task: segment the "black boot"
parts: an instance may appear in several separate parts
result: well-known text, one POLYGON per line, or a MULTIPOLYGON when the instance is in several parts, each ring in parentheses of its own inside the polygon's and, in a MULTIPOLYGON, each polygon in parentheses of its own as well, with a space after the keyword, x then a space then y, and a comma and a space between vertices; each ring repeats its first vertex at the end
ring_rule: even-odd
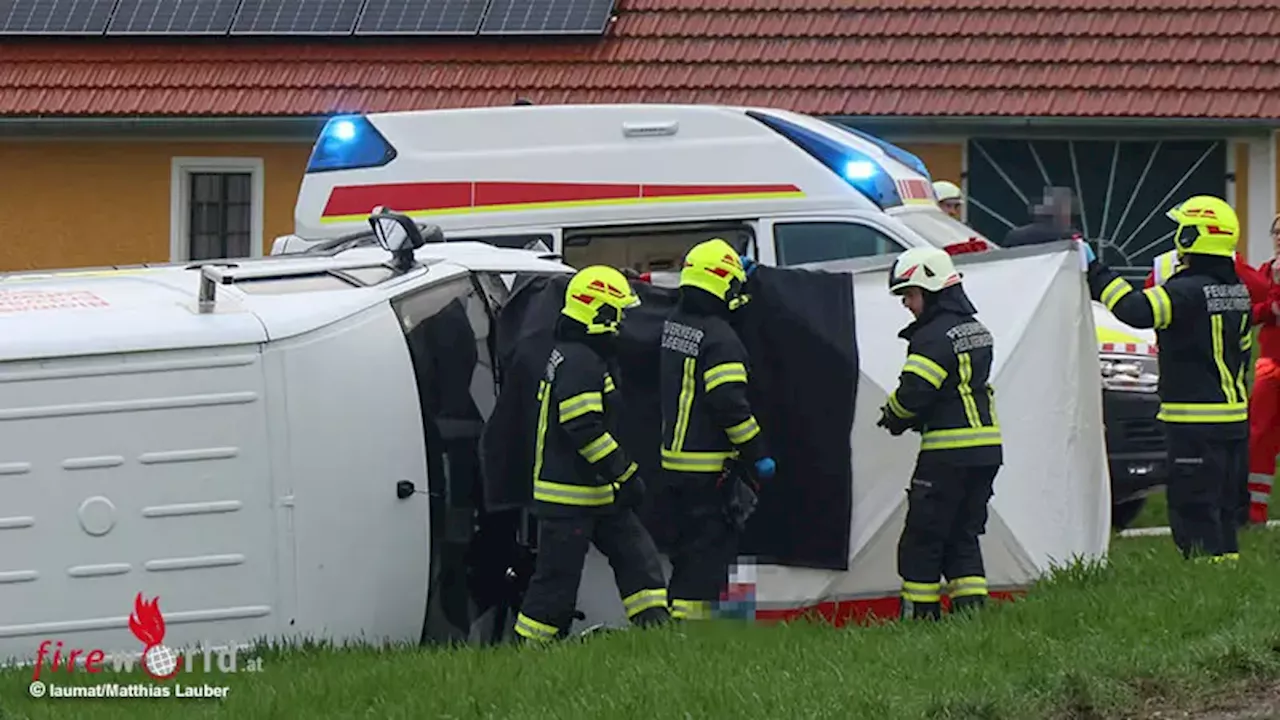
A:
POLYGON ((631 618, 631 622, 638 627, 654 627, 666 624, 672 620, 668 610, 664 607, 655 607, 644 610, 631 618))
POLYGON ((977 610, 985 606, 987 598, 985 595, 970 595, 966 596, 956 597, 951 599, 950 608, 952 614, 977 610))
POLYGON ((902 599, 901 619, 928 620, 939 620, 941 617, 941 602, 915 602, 908 600, 902 599))

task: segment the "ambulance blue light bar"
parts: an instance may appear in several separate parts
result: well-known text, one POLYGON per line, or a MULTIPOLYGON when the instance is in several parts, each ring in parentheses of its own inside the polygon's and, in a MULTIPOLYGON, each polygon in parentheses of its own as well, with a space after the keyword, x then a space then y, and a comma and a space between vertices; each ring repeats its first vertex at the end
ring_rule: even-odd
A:
POLYGON ((876 145, 888 155, 906 166, 911 168, 932 181, 932 177, 923 161, 916 155, 894 144, 856 128, 837 123, 831 121, 831 124, 843 131, 853 134, 876 145))
POLYGON ((396 157, 396 151, 366 117, 358 115, 334 116, 325 124, 313 148, 306 171, 310 173, 380 167, 385 165, 396 157))
POLYGON ((839 175, 853 187, 882 209, 899 206, 903 204, 894 179, 877 163, 868 156, 856 149, 791 122, 754 111, 747 111, 748 115, 788 139, 829 169, 839 175))

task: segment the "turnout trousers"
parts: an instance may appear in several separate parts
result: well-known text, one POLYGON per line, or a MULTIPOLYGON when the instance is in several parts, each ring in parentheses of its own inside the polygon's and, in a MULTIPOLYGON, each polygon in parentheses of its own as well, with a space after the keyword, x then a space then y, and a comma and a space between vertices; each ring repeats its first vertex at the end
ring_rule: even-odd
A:
POLYGON ((1248 495, 1248 438, 1224 436, 1220 428, 1208 425, 1165 423, 1165 433, 1169 451, 1169 475, 1167 491, 1169 522, 1174 542, 1186 558, 1198 555, 1233 559, 1239 552, 1237 532, 1242 522, 1248 495))
POLYGON ((639 625, 658 623, 668 618, 666 588, 659 554, 653 539, 633 510, 617 508, 604 512, 538 517, 538 549, 535 569, 515 624, 515 632, 525 640, 545 641, 566 637, 573 620, 584 565, 591 543, 606 556, 612 568, 628 619, 639 625))
POLYGON ((988 515, 988 505, 999 466, 959 466, 933 460, 923 453, 918 459, 908 493, 908 511, 904 529, 898 545, 898 571, 902 581, 902 618, 935 619, 941 617, 942 577, 947 578, 952 612, 984 604, 988 594, 984 563, 980 547, 980 538, 985 532, 988 515))
POLYGON ((672 618, 684 620, 707 619, 728 584, 729 568, 737 558, 738 534, 726 517, 724 494, 717 486, 718 475, 707 473, 681 473, 668 471, 671 482, 670 490, 675 514, 675 534, 670 553, 672 568, 669 589, 672 618))
POLYGON ((1250 497, 1249 522, 1257 524, 1265 523, 1269 516, 1269 500, 1276 471, 1276 461, 1280 451, 1280 363, 1270 358, 1259 358, 1256 364, 1254 383, 1249 403, 1249 420, 1250 424, 1248 489, 1250 497))

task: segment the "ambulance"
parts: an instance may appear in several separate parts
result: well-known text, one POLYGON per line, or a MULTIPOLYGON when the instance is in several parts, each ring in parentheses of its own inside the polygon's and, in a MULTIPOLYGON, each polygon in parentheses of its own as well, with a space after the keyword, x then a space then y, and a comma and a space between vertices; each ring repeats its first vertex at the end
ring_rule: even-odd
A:
MULTIPOLYGON (((295 207, 295 234, 275 239, 272 254, 351 247, 373 242, 363 219, 378 204, 443 228, 449 238, 551 250, 575 268, 602 263, 643 273, 675 270, 688 247, 709 237, 722 237, 764 266, 793 266, 845 259, 887 257, 913 247, 934 245, 956 255, 996 248, 988 239, 940 211, 927 167, 916 155, 872 135, 787 110, 703 105, 621 104, 489 107, 339 116, 326 123, 314 147, 295 207)), ((1123 325, 1096 302, 1093 307, 1101 357, 1117 529, 1126 526, 1140 512, 1146 494, 1163 483, 1166 470, 1157 410, 1154 333, 1123 325)))

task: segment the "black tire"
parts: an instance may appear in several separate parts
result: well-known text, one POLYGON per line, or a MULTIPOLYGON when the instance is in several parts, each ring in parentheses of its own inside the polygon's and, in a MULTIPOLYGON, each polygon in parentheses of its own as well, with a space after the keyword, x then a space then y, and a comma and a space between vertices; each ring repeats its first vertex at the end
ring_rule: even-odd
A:
POLYGON ((1124 501, 1113 505, 1111 525, 1114 530, 1118 531, 1126 529, 1135 521, 1143 509, 1147 501, 1145 497, 1124 501))

